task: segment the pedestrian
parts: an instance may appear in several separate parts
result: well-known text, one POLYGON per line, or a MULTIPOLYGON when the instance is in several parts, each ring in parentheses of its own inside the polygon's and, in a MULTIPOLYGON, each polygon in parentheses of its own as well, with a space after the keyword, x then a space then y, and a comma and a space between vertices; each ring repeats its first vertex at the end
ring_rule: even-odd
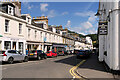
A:
POLYGON ((26 49, 26 55, 28 55, 28 49, 26 49))

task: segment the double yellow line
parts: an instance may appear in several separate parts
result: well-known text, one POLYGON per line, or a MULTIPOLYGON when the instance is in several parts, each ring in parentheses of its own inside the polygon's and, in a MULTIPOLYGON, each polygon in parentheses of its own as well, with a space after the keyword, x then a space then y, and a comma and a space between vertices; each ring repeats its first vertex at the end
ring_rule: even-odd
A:
POLYGON ((73 77, 74 78, 82 78, 76 74, 75 73, 74 71, 82 64, 87 60, 82 60, 81 62, 69 70, 69 72, 73 77))

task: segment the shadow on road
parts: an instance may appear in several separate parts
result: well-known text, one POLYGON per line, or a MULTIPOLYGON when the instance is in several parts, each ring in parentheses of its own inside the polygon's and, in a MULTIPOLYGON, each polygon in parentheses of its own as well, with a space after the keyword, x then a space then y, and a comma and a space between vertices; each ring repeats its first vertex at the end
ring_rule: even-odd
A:
POLYGON ((80 62, 81 61, 83 60, 81 59, 77 59, 75 55, 73 56, 59 60, 55 61, 57 63, 62 63, 74 66, 80 62))
POLYGON ((83 68, 96 70, 100 71, 107 72, 104 65, 102 65, 104 64, 99 62, 96 54, 92 54, 90 58, 88 58, 84 64, 80 66, 79 67, 79 68, 83 68))
POLYGON ((87 59, 85 58, 80 59, 82 58, 78 59, 77 59, 75 55, 67 58, 55 61, 57 63, 61 63, 70 65, 74 66, 81 62, 82 60, 86 60, 87 61, 78 67, 79 68, 83 68, 96 70, 106 72, 104 65, 98 61, 97 56, 96 54, 93 54, 88 58, 87 59))

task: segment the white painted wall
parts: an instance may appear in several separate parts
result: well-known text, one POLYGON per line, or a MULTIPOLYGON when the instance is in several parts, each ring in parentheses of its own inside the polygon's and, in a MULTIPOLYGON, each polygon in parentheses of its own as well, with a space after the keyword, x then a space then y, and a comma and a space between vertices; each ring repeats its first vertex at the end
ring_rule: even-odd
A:
MULTIPOLYGON (((111 2, 113 3, 100 3, 100 10, 104 9, 103 8, 103 4, 104 4, 104 8, 106 9, 106 14, 102 14, 99 18, 101 20, 106 20, 106 18, 110 13, 110 22, 108 22, 108 35, 99 35, 99 61, 103 61, 103 59, 110 68, 111 69, 116 70, 120 70, 120 51, 119 49, 120 45, 119 47, 120 40, 119 35, 120 37, 120 27, 119 29, 120 25, 120 21, 119 23, 120 19, 120 15, 119 10, 117 10, 119 7, 119 3, 117 2, 111 2), (107 51, 107 56, 104 55, 104 51, 107 51)), ((105 0, 108 1, 110 0, 105 0)))

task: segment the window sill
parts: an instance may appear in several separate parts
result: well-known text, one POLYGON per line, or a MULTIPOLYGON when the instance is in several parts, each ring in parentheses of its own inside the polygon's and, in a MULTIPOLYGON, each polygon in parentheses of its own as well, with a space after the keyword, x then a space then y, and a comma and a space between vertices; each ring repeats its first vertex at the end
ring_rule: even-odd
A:
POLYGON ((4 34, 12 35, 10 33, 10 32, 4 32, 4 34))
POLYGON ((18 36, 22 36, 23 38, 23 34, 19 34, 18 36))

